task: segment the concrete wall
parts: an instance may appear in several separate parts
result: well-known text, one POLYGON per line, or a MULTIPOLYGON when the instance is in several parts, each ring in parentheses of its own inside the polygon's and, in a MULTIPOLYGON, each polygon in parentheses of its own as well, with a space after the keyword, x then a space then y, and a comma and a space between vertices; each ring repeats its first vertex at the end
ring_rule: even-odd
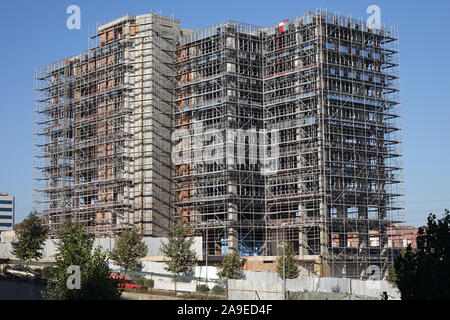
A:
MULTIPOLYGON (((343 295, 343 297, 350 294, 372 298, 380 299, 380 294, 384 291, 388 292, 389 299, 400 300, 400 292, 389 283, 385 281, 365 281, 346 278, 325 278, 299 277, 296 279, 287 279, 286 284, 286 290, 290 292, 306 292, 329 293, 337 294, 337 297, 343 295)), ((229 280, 229 297, 232 301, 241 299, 248 300, 258 300, 283 299, 283 282, 276 273, 246 271, 244 280, 229 280)), ((329 295, 329 299, 334 295, 329 295)))
POLYGON ((298 292, 294 293, 289 291, 288 299, 293 300, 379 300, 379 298, 363 296, 355 295, 356 294, 333 293, 311 292, 298 292))
MULTIPOLYGON (((170 290, 174 290, 175 288, 172 276, 173 275, 164 269, 168 266, 163 262, 157 261, 148 261, 142 260, 142 272, 152 272, 158 274, 167 275, 167 277, 163 276, 147 275, 145 278, 154 280, 154 289, 170 290)), ((218 280, 217 272, 217 268, 212 266, 196 266, 192 268, 192 272, 186 275, 193 277, 205 279, 206 275, 210 281, 218 280)), ((184 292, 196 292, 197 285, 206 284, 211 289, 219 283, 215 282, 207 282, 209 283, 195 279, 189 282, 180 282, 180 279, 177 283, 177 291, 184 292)), ((113 270, 119 270, 120 268, 114 264, 110 264, 110 268, 113 270)))
MULTIPOLYGON (((169 290, 174 291, 175 289, 175 282, 171 281, 159 279, 155 279, 154 288, 155 289, 169 290)), ((196 282, 188 282, 190 283, 182 282, 178 282, 177 281, 176 286, 177 291, 184 292, 189 292, 193 293, 196 292, 196 288, 197 284, 196 282)))
MULTIPOLYGON (((191 273, 187 275, 192 276, 198 278, 207 278, 212 280, 219 279, 217 275, 217 268, 212 266, 194 266, 191 273)), ((170 275, 170 273, 164 269, 168 266, 163 262, 157 261, 148 261, 142 260, 142 271, 147 272, 151 272, 170 275)))
POLYGON ((0 242, 15 241, 17 241, 17 239, 15 231, 11 230, 9 231, 5 231, 1 232, 0 237, 1 241, 0 242))
POLYGON ((253 275, 253 272, 245 272, 246 275, 245 280, 228 280, 228 296, 229 300, 283 300, 283 283, 277 279, 277 274, 266 272, 260 272, 260 275, 253 275), (250 277, 246 276, 250 273, 250 277))
MULTIPOLYGON (((161 246, 168 238, 144 238, 143 241, 148 247, 147 257, 162 257, 161 246)), ((53 257, 56 253, 58 240, 46 240, 43 247, 43 258, 49 258, 53 257)), ((103 252, 105 252, 114 248, 115 240, 114 238, 97 238, 94 242, 94 248, 101 247, 103 252)), ((11 253, 12 249, 11 242, 9 241, 4 243, 0 243, 0 258, 14 258, 11 253)), ((194 242, 192 248, 195 252, 199 258, 202 254, 202 237, 195 237, 194 242)))
POLYGON ((0 243, 0 258, 6 259, 13 258, 12 254, 11 253, 12 248, 11 243, 12 242, 6 242, 4 243, 0 243))

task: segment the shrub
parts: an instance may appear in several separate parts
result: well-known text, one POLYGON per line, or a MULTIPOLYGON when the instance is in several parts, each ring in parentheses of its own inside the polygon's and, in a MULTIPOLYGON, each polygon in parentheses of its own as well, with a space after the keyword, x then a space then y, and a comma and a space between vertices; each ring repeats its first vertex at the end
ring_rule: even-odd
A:
POLYGON ((154 286, 154 280, 152 279, 146 279, 144 282, 144 286, 148 287, 149 288, 153 288, 154 286))
POLYGON ((3 268, 2 272, 5 273, 5 271, 11 267, 10 265, 6 264, 3 268))
POLYGON ((56 273, 56 268, 51 266, 45 266, 41 271, 41 278, 48 279, 50 279, 53 275, 54 277, 55 271, 56 273))
POLYGON ((152 288, 154 287, 154 280, 150 279, 139 278, 135 280, 136 283, 140 285, 145 287, 152 288))
POLYGON ((200 293, 207 293, 209 291, 209 287, 207 285, 201 284, 203 285, 197 285, 196 291, 200 293))
POLYGON ((86 230, 86 225, 81 223, 72 223, 68 220, 64 225, 58 236, 59 240, 57 244, 57 252, 55 256, 57 271, 54 280, 54 287, 47 281, 47 287, 42 293, 42 297, 47 300, 118 300, 122 291, 118 286, 116 281, 110 278, 111 271, 108 266, 108 262, 107 253, 102 253, 99 247, 94 249, 94 238, 86 230), (72 265, 76 265, 80 267, 80 272, 81 288, 76 290, 71 290, 67 284, 69 276, 67 273, 68 267, 72 265))
POLYGON ((212 292, 215 294, 221 294, 225 291, 224 290, 220 285, 216 285, 212 288, 212 292))

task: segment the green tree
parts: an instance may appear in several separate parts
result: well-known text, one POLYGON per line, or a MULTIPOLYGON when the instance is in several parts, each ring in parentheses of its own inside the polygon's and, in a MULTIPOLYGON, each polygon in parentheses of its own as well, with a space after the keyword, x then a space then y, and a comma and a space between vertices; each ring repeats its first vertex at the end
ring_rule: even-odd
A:
POLYGON ((23 260, 28 262, 33 259, 37 260, 41 258, 42 254, 41 250, 43 245, 45 241, 48 230, 45 226, 43 226, 36 212, 31 212, 25 220, 21 224, 21 228, 17 231, 17 235, 18 241, 12 243, 13 250, 12 252, 18 259, 23 260))
POLYGON ((221 262, 217 266, 217 276, 223 280, 224 278, 226 281, 226 291, 228 296, 228 279, 242 279, 243 275, 240 268, 244 265, 244 261, 239 255, 238 251, 234 251, 231 253, 227 254, 221 262))
POLYGON ((450 300, 450 278, 448 275, 450 268, 450 234, 449 230, 450 222, 450 215, 448 210, 446 210, 443 219, 437 220, 435 215, 430 214, 427 220, 427 228, 419 228, 417 239, 417 248, 415 251, 410 245, 397 256, 389 273, 387 280, 393 283, 399 289, 403 300, 450 300))
POLYGON ((196 257, 195 252, 191 249, 194 239, 193 237, 189 237, 189 230, 188 226, 184 224, 181 216, 172 226, 169 230, 167 243, 162 243, 161 250, 168 259, 165 262, 167 266, 165 269, 175 275, 175 293, 176 289, 177 276, 188 271, 195 265, 196 257))
POLYGON ((217 265, 217 276, 222 279, 238 279, 242 278, 241 267, 243 266, 244 262, 237 251, 233 251, 232 253, 226 255, 224 259, 217 265))
POLYGON ((55 279, 55 284, 53 287, 49 282, 46 289, 43 293, 44 298, 49 299, 74 300, 110 300, 119 299, 121 292, 115 280, 108 278, 110 272, 108 265, 107 254, 102 254, 100 248, 93 249, 94 239, 86 233, 86 228, 84 224, 74 224, 70 223, 66 223, 59 236, 60 240, 57 244, 55 279), (71 275, 68 271, 69 266, 78 266, 80 269, 80 289, 69 289, 67 284, 68 279, 71 275))
POLYGON ((141 266, 138 260, 146 256, 148 248, 142 241, 143 237, 141 233, 140 235, 135 228, 131 228, 123 231, 120 236, 116 241, 114 248, 110 254, 110 259, 112 259, 117 265, 126 270, 140 270, 141 266))
POLYGON ((283 279, 283 254, 284 256, 284 265, 285 277, 288 279, 294 279, 298 277, 299 273, 298 263, 295 259, 295 252, 293 248, 292 243, 288 242, 283 244, 283 248, 277 260, 277 272, 280 278, 283 279))

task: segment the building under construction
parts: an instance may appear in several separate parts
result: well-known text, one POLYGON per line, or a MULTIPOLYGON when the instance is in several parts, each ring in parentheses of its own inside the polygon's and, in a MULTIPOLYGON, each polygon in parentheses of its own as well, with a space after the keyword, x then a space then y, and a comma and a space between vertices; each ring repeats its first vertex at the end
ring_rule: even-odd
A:
POLYGON ((322 276, 362 277, 378 268, 383 273, 392 261, 394 249, 388 245, 390 226, 401 221, 401 169, 397 32, 395 27, 369 26, 363 21, 318 10, 265 27, 227 21, 199 30, 181 29, 179 20, 154 14, 125 17, 99 27, 91 39, 96 43, 86 52, 36 71, 36 203, 41 213, 54 229, 67 218, 88 223, 88 228, 99 236, 117 233, 135 224, 145 236, 163 236, 172 217, 182 215, 195 236, 201 236, 207 255, 220 257, 234 250, 247 257, 258 257, 261 263, 273 264, 284 242, 291 242, 304 269, 322 276))
POLYGON ((173 78, 172 59, 179 27, 179 20, 154 14, 148 14, 135 17, 129 15, 98 27, 95 34, 90 38, 92 47, 84 53, 52 64, 36 71, 35 154, 37 173, 35 180, 37 195, 35 202, 39 210, 52 228, 52 236, 65 219, 87 223, 89 230, 100 236, 110 235, 130 226, 136 226, 146 236, 163 236, 169 224, 170 208, 171 147, 173 78))

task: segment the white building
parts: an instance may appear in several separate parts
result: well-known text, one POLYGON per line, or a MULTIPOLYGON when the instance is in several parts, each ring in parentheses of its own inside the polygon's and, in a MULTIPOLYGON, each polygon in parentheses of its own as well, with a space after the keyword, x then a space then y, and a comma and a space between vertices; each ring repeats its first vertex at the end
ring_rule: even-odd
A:
POLYGON ((9 196, 8 193, 0 193, 0 234, 5 231, 13 230, 14 225, 15 207, 15 199, 13 196, 9 196))

